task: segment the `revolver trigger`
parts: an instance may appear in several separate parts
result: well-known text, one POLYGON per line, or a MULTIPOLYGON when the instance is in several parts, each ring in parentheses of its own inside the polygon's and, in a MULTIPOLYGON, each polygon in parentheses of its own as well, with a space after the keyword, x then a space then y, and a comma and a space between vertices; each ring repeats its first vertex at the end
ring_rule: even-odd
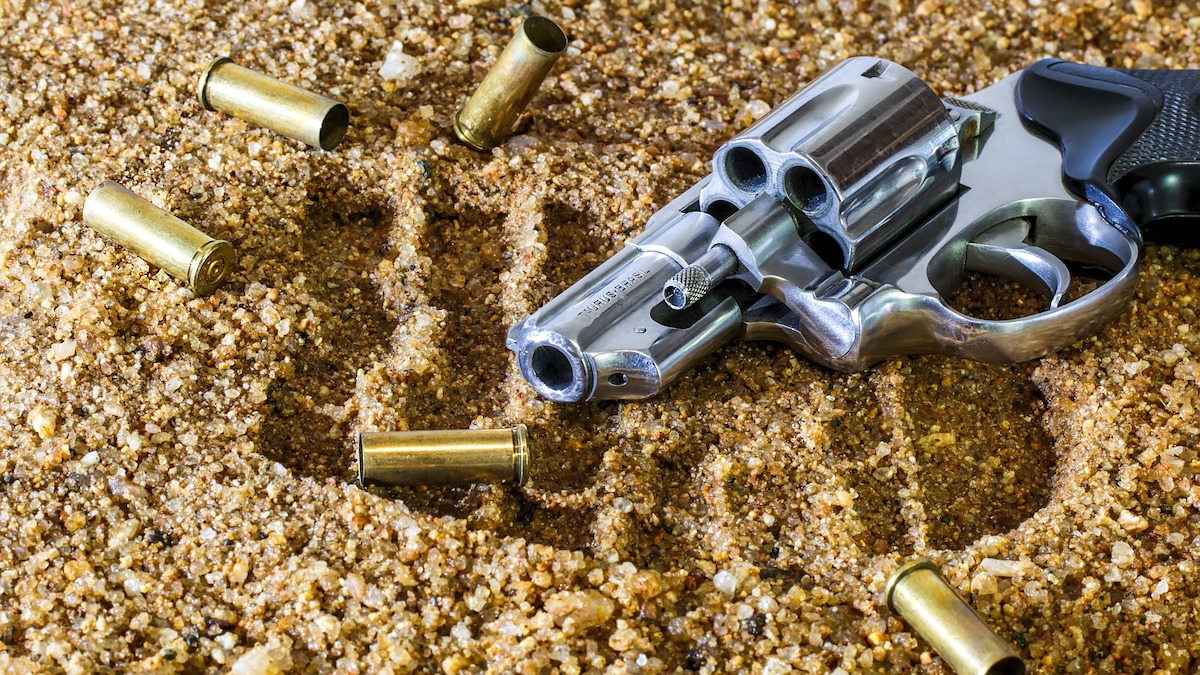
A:
POLYGON ((1066 294, 1071 281, 1070 271, 1062 260, 1042 248, 1025 243, 1030 227, 1028 222, 1023 219, 1015 219, 1001 224, 985 232, 977 240, 967 244, 965 266, 967 270, 1011 279, 1050 297, 1050 309, 1058 308, 1066 294))

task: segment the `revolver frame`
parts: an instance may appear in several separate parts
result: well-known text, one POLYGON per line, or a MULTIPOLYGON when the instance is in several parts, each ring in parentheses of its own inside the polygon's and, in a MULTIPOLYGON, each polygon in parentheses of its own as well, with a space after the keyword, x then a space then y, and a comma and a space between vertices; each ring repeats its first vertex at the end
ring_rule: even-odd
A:
POLYGON ((782 341, 818 364, 841 371, 857 371, 895 355, 942 352, 980 361, 1007 362, 1036 358, 1092 334, 1120 313, 1134 290, 1140 242, 1108 222, 1096 208, 1064 187, 1060 148, 1025 128, 1017 113, 1014 92, 1019 73, 964 99, 940 100, 924 82, 899 65, 870 57, 842 62, 715 152, 712 173, 651 217, 643 232, 612 258, 511 330, 507 340, 526 379, 549 400, 636 399, 654 395, 726 342, 736 338, 782 341), (1016 320, 984 320, 957 311, 945 301, 973 271, 1011 278, 1048 296, 1050 309, 1016 320), (1104 272, 1099 288, 1068 301, 1073 279, 1068 263, 1104 272))

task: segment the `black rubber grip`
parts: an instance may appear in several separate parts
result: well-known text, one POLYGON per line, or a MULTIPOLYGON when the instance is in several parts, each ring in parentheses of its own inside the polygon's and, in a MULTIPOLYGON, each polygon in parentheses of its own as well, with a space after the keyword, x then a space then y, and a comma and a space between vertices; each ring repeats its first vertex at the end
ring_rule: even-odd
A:
POLYGON ((1059 143, 1063 156, 1063 179, 1068 188, 1095 205, 1108 220, 1132 236, 1168 243, 1200 246, 1200 70, 1121 70, 1075 64, 1048 58, 1026 69, 1017 84, 1016 106, 1027 126, 1059 143))

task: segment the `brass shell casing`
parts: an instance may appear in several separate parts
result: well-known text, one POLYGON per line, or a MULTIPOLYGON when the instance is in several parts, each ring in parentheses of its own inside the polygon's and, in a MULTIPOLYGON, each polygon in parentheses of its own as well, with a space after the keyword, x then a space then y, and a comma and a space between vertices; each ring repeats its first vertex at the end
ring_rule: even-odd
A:
POLYGON ((233 247, 229 242, 212 238, 115 182, 107 179, 101 183, 88 195, 83 207, 83 221, 90 227, 133 251, 144 259, 168 272, 171 276, 186 282, 196 295, 208 295, 225 281, 233 270, 236 258, 233 247))
POLYGON ((454 130, 460 140, 476 150, 486 151, 502 143, 558 59, 566 50, 567 38, 559 26, 549 19, 533 15, 525 20, 482 82, 454 119, 454 130))
POLYGON ((907 562, 895 571, 889 580, 885 592, 887 606, 902 618, 935 649, 952 669, 961 675, 1024 675, 1026 665, 1009 644, 995 634, 945 580, 932 562, 921 557, 907 562))
POLYGON ((209 64, 200 77, 197 88, 198 97, 205 109, 221 111, 270 129, 288 137, 325 150, 331 150, 342 140, 349 126, 349 112, 344 104, 235 64, 228 57, 219 57, 209 64))
POLYGON ((359 433, 358 438, 358 478, 361 485, 415 485, 496 482, 509 481, 520 487, 526 481, 530 454, 525 425, 518 425, 512 428, 493 429, 359 433))

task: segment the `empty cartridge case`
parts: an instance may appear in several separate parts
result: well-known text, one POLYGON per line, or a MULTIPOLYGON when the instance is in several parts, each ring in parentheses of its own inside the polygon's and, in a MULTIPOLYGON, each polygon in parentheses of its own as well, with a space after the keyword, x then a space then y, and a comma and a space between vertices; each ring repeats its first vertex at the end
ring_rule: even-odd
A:
POLYGON ((953 670, 961 675, 1024 675, 1026 666, 1010 645, 994 633, 944 579, 931 561, 919 557, 906 563, 896 570, 888 582, 885 592, 887 607, 900 616, 937 651, 953 670))
POLYGON ((325 150, 332 150, 341 140, 347 131, 349 123, 348 109, 341 103, 238 65, 226 57, 218 57, 206 68, 200 78, 197 91, 200 100, 205 109, 221 111, 273 130, 283 135, 325 150))
POLYGON ((518 425, 512 428, 495 429, 359 433, 358 441, 359 482, 363 485, 414 485, 510 481, 518 486, 523 485, 527 476, 529 453, 526 426, 518 425))
POLYGON ((230 242, 212 238, 115 182, 107 179, 96 187, 85 200, 83 214, 85 224, 133 251, 147 261, 163 269, 174 277, 186 282, 196 295, 208 295, 227 279, 235 264, 235 252, 230 242))
POLYGON ((533 16, 526 19, 501 54, 483 81, 454 119, 454 129, 460 140, 475 149, 486 151, 500 144, 510 134, 515 123, 557 60, 566 51, 567 37, 552 20, 539 16, 533 16))

